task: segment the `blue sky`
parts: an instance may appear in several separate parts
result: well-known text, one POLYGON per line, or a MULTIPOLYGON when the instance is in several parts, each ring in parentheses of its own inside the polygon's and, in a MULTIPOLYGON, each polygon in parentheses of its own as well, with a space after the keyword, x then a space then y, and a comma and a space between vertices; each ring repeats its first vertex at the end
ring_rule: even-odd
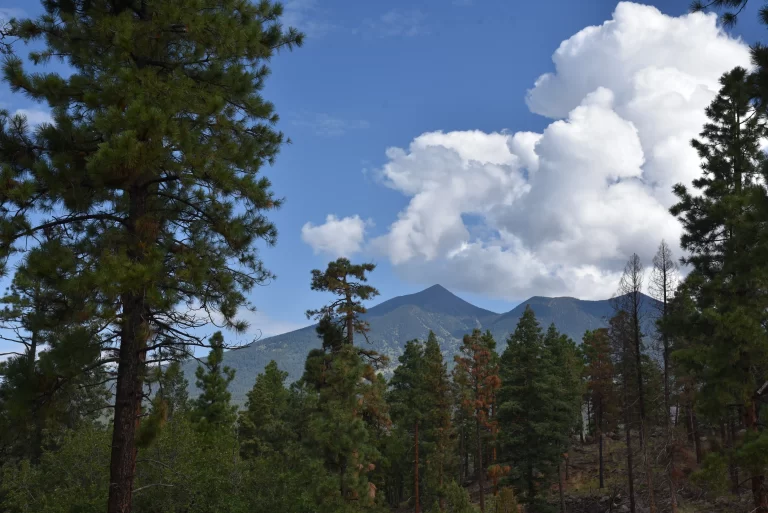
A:
MULTIPOLYGON (((615 0, 514 2, 498 0, 439 0, 371 2, 292 0, 286 2, 286 20, 308 33, 305 47, 275 57, 264 96, 274 103, 281 118, 280 127, 292 140, 265 174, 272 180, 276 194, 286 199, 283 209, 271 215, 280 232, 277 247, 263 249, 262 256, 278 280, 254 291, 251 299, 261 312, 252 318, 254 326, 271 335, 307 324, 302 312, 325 302, 324 296, 309 290, 310 269, 321 268, 337 254, 349 253, 353 260, 371 260, 379 265, 369 281, 381 290, 380 300, 417 291, 438 282, 479 306, 504 312, 531 295, 568 295, 603 298, 631 249, 651 256, 655 248, 641 224, 654 221, 664 226, 657 231, 674 238, 676 227, 663 213, 669 202, 664 176, 673 174, 659 155, 678 153, 700 126, 700 112, 717 89, 712 82, 726 69, 745 62, 745 46, 706 29, 707 22, 682 21, 680 26, 666 18, 686 15, 687 0, 652 2, 661 13, 626 10, 606 47, 616 46, 618 51, 601 66, 600 34, 586 34, 587 44, 572 40, 556 68, 552 56, 562 43, 589 26, 599 26, 614 17, 615 0), (581 213, 555 192, 566 183, 578 197, 579 187, 590 183, 589 172, 607 162, 625 187, 658 187, 646 204, 624 214, 616 210, 625 202, 617 191, 606 208, 581 213), (344 245, 344 233, 334 238, 341 248, 315 251, 302 237, 302 227, 323 225, 328 215, 365 222, 365 237, 344 245), (653 100, 672 89, 685 96, 690 115, 679 142, 668 134, 655 136, 661 119, 649 120, 647 112, 666 109, 653 100), (596 163, 567 161, 582 148, 622 148, 623 141, 610 141, 629 124, 639 135, 640 143, 621 151, 613 164, 609 153, 596 163), (545 133, 533 165, 522 156, 535 150, 521 135, 518 155, 495 158, 496 144, 506 147, 518 132, 545 133), (615 69, 636 77, 633 92, 657 57, 660 65, 643 94, 626 92, 615 69), (441 204, 434 187, 452 172, 456 191, 441 204), (692 48, 681 37, 694 40, 700 34, 706 58, 690 66, 692 48), (556 72, 553 82, 526 100, 539 75, 556 72), (469 199, 464 192, 485 177, 502 180, 479 186, 485 192, 469 199), (576 132, 577 125, 609 127, 602 133, 576 132), (619 230, 602 218, 625 218, 630 225, 619 230), (411 144, 424 133, 439 133, 423 144, 411 144), (389 228, 400 218, 412 219, 396 230, 389 228), (668 74, 668 82, 659 86, 661 72, 668 74), (430 167, 430 176, 415 176, 430 167), (557 178, 558 170, 572 174, 557 178)), ((754 1, 731 34, 749 44, 764 38, 764 28, 757 24, 754 1)), ((2 87, 0 104, 9 110, 42 108, 2 87)), ((33 16, 41 12, 36 2, 3 1, 5 13, 20 9, 33 16)))

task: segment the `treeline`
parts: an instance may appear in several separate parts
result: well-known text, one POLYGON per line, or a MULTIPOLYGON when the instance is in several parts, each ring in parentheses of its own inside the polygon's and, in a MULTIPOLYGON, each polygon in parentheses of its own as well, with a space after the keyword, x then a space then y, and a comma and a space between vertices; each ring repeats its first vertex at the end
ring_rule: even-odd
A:
MULTIPOLYGON (((377 295, 365 278, 374 266, 340 260, 312 273, 311 289, 334 293, 336 301, 307 315, 317 320, 322 346, 308 355, 302 379, 288 386, 278 365, 270 364, 256 380, 243 412, 231 406, 227 387, 234 373, 221 364, 227 345, 220 332, 207 339, 196 334, 210 324, 241 331, 248 327, 236 316, 251 289, 273 278, 259 256, 256 243, 275 244, 277 231, 266 215, 283 204, 260 171, 274 160, 284 141, 273 105, 261 96, 271 57, 302 44, 302 34, 281 26, 282 6, 269 2, 219 1, 46 0, 38 20, 13 20, 0 27, 4 82, 14 91, 50 106, 54 122, 31 127, 25 117, 0 110, 0 256, 5 274, 14 263, 12 285, 3 299, 1 338, 12 348, 0 366, 0 512, 84 512, 357 511, 404 507, 421 511, 514 511, 519 502, 530 512, 568 509, 575 486, 570 470, 578 453, 598 467, 596 490, 620 487, 601 510, 676 511, 701 498, 719 500, 718 512, 748 494, 751 512, 768 513, 766 410, 768 367, 768 168, 762 146, 768 135, 768 49, 754 47, 755 71, 736 69, 722 77, 721 90, 707 110, 708 122, 694 145, 701 159, 701 174, 690 189, 678 184, 672 213, 682 222, 687 277, 677 281, 674 256, 664 242, 653 263, 651 289, 660 306, 657 338, 642 331, 644 273, 636 254, 627 263, 608 328, 586 333, 581 345, 538 325, 530 308, 501 349, 488 333, 467 334, 450 372, 436 337, 409 342, 389 383, 380 372, 389 362, 367 347, 363 302, 377 295), (211 352, 194 377, 202 395, 190 400, 179 364, 202 347, 211 352), (16 43, 31 43, 31 63, 63 59, 72 73, 29 73, 16 43)), ((737 0, 712 4, 744 6, 737 0)))
MULTIPOLYGON (((222 364, 225 342, 218 332, 209 339, 211 350, 204 365, 199 366, 194 379, 201 395, 190 400, 179 363, 152 366, 146 377, 148 391, 138 432, 133 511, 374 511, 407 506, 415 511, 474 512, 466 486, 475 482, 481 511, 486 509, 486 494, 494 507, 512 511, 519 500, 542 509, 574 434, 579 432, 582 360, 578 347, 553 327, 543 332, 529 307, 499 356, 493 336, 478 330, 465 337, 451 373, 434 333, 425 341, 409 340, 389 382, 378 372, 388 359, 354 341, 355 335, 365 336, 369 326, 359 317, 365 310, 362 301, 379 293, 366 283, 372 264, 355 265, 343 258, 331 263, 326 271, 313 270, 312 289, 334 293, 339 299, 307 315, 318 317, 317 331, 323 346, 308 353, 302 378, 288 387, 286 375, 274 361, 257 377, 244 408, 238 412, 227 389, 235 372, 222 364)), ((109 493, 110 428, 84 408, 105 406, 107 388, 88 379, 74 386, 90 392, 90 399, 57 393, 49 396, 45 408, 30 416, 31 384, 39 376, 27 355, 11 357, 4 365, 5 380, 0 387, 3 408, 1 438, 5 465, 0 483, 0 511, 104 511, 109 493), (71 406, 78 406, 64 423, 55 414, 71 406)))

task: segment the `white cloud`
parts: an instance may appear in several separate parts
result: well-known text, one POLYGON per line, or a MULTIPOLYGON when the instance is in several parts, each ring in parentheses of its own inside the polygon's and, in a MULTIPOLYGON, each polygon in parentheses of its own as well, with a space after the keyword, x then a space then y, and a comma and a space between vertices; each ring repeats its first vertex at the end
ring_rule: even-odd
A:
POLYGON ((13 114, 25 116, 29 125, 35 126, 44 123, 53 123, 53 119, 48 111, 37 109, 17 109, 13 114))
POLYGON ((312 247, 315 254, 324 253, 336 257, 349 256, 360 251, 365 238, 366 225, 369 224, 358 216, 345 217, 340 219, 333 215, 327 215, 325 223, 316 226, 309 222, 302 227, 301 236, 303 241, 312 247))
POLYGON ((555 71, 540 77, 526 99, 531 110, 554 119, 542 133, 435 132, 419 135, 407 149, 389 148, 380 175, 384 184, 410 197, 410 202, 384 234, 372 240, 369 248, 387 256, 403 278, 424 283, 438 282, 457 289, 511 299, 522 299, 531 295, 572 295, 585 298, 605 298, 615 291, 625 260, 636 251, 648 266, 660 240, 679 241, 680 225, 667 211, 675 201, 670 188, 677 182, 688 183, 699 174, 699 160, 689 141, 699 133, 706 119, 703 111, 718 91, 720 75, 736 66, 750 66, 749 47, 718 29, 715 14, 691 14, 675 18, 661 14, 656 8, 623 2, 618 5, 612 19, 600 26, 586 28, 562 43, 554 55, 555 71), (466 216, 479 221, 480 227, 467 225, 466 216))
POLYGON ((393 9, 372 20, 365 21, 366 30, 362 33, 370 35, 376 35, 380 37, 410 37, 427 33, 427 26, 424 24, 425 16, 419 9, 393 9))
POLYGON ((346 120, 334 117, 325 113, 307 113, 305 112, 295 117, 293 121, 293 125, 308 127, 317 135, 332 137, 342 135, 351 130, 357 130, 369 128, 369 123, 364 120, 346 120))
POLYGON ((297 29, 311 38, 321 37, 337 28, 334 24, 324 19, 322 14, 318 8, 316 0, 289 0, 283 3, 284 7, 283 15, 281 21, 285 27, 292 27, 297 29))

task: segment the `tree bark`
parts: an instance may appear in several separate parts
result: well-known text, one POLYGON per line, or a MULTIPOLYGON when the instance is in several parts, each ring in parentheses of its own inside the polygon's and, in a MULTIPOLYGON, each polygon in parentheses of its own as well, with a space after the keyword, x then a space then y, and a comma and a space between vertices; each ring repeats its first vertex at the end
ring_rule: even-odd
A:
MULTIPOLYGON (((143 369, 149 332, 149 321, 143 291, 122 294, 122 315, 116 386, 115 392, 114 421, 110 466, 110 481, 108 501, 108 513, 132 513, 132 495, 137 455, 136 436, 139 424, 143 391, 143 369)), ((137 187, 128 194, 130 203, 127 221, 127 254, 131 262, 138 263, 144 259, 143 248, 147 245, 139 225, 144 220, 146 213, 146 191, 142 191, 137 187)))
POLYGON ((482 451, 481 428, 480 420, 476 418, 477 456, 478 459, 477 463, 478 467, 477 470, 479 490, 480 495, 479 500, 480 508, 481 512, 485 513, 484 490, 484 471, 482 461, 482 451))
MULTIPOLYGON (((738 470, 733 459, 733 454, 729 454, 729 472, 731 480, 731 490, 733 494, 738 494, 740 484, 738 470)), ((732 453, 735 443, 735 429, 732 415, 730 411, 728 411, 727 431, 726 445, 729 449, 729 453, 732 453)))
POLYGON ((602 415, 602 409, 600 401, 598 404, 598 420, 597 424, 598 444, 599 472, 599 487, 600 489, 604 488, 604 467, 603 444, 602 415))
POLYGON ((419 478, 419 425, 417 421, 414 426, 415 452, 414 477, 415 508, 415 513, 420 513, 420 501, 419 478))
POLYGON ((561 464, 562 463, 558 462, 558 479, 559 489, 560 509, 560 513, 566 513, 564 494, 564 490, 563 479, 561 468, 561 464))
MULTIPOLYGON (((627 452, 627 468, 628 490, 630 505, 630 513, 636 513, 635 497, 634 490, 633 461, 631 438, 630 413, 628 398, 628 385, 627 380, 628 376, 625 375, 623 382, 624 409, 624 422, 627 452)), ((625 369, 628 367, 625 363, 625 369)))
POLYGON ((697 417, 696 417, 693 406, 692 406, 690 410, 691 418, 691 423, 693 435, 697 464, 701 463, 703 459, 703 451, 701 445, 701 440, 697 417))

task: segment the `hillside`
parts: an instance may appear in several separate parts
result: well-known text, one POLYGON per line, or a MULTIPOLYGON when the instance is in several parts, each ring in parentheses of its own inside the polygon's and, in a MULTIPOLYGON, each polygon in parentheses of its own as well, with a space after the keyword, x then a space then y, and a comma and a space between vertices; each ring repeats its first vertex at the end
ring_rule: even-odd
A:
MULTIPOLYGON (((526 306, 530 304, 544 329, 552 323, 562 332, 579 342, 585 330, 603 327, 613 311, 610 300, 585 301, 567 297, 555 298, 533 297, 504 314, 495 313, 478 307, 458 297, 440 285, 436 285, 417 293, 393 298, 369 309, 365 317, 372 327, 369 336, 371 348, 389 356, 394 366, 406 341, 417 338, 425 339, 431 329, 439 339, 447 361, 452 363, 453 355, 457 353, 463 335, 477 328, 491 331, 499 344, 498 350, 502 352, 507 335, 513 331, 526 306)), ((236 377, 230 387, 234 402, 242 404, 258 373, 272 360, 276 360, 281 368, 289 373, 289 381, 295 381, 301 376, 306 356, 311 349, 321 347, 313 325, 304 328, 265 339, 240 349, 229 351, 225 354, 224 363, 236 370, 236 377)), ((193 396, 197 393, 194 383, 194 372, 197 362, 189 362, 184 368, 193 396)), ((652 330, 653 299, 646 298, 646 333, 652 330)))

